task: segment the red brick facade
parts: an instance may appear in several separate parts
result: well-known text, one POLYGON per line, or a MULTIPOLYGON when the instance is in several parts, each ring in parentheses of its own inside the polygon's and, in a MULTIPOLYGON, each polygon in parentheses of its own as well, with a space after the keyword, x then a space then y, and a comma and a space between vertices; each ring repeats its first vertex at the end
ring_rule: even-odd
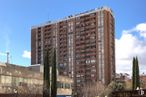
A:
POLYGON ((52 52, 52 48, 56 47, 57 53, 57 62, 59 70, 60 75, 66 75, 74 78, 74 84, 77 89, 83 86, 84 83, 93 82, 95 82, 99 80, 106 84, 106 85, 110 83, 110 81, 114 78, 115 74, 115 45, 114 18, 112 14, 112 11, 108 8, 104 7, 102 8, 101 8, 90 11, 76 15, 70 16, 65 19, 55 22, 46 23, 46 24, 38 26, 32 27, 31 34, 31 64, 43 64, 43 60, 44 50, 49 49, 50 53, 52 52))

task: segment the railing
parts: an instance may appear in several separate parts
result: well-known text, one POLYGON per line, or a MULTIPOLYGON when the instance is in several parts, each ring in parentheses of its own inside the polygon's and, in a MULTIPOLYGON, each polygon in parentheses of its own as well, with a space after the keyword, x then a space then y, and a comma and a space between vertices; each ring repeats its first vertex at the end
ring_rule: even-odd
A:
POLYGON ((117 91, 113 92, 111 97, 146 97, 146 89, 142 90, 141 88, 140 90, 126 91, 117 91))
MULTIPOLYGON (((43 97, 43 95, 39 94, 18 94, 14 93, 12 94, 0 94, 0 97, 43 97)), ((57 97, 73 97, 70 95, 57 95, 57 97)))
POLYGON ((0 94, 0 97, 44 97, 40 94, 20 94, 15 93, 11 94, 0 94))

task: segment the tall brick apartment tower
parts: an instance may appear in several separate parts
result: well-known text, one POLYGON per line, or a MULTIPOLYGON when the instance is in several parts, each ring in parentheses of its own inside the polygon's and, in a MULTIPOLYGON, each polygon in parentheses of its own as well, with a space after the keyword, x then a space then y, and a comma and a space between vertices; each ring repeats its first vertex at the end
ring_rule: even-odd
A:
POLYGON ((103 8, 100 8, 88 11, 78 14, 69 16, 64 19, 53 22, 49 22, 44 24, 32 27, 31 32, 31 64, 43 64, 43 57, 44 51, 48 49, 51 53, 52 48, 56 48, 57 52, 57 62, 59 70, 60 75, 66 75, 74 78, 74 83, 75 87, 77 90, 86 82, 94 82, 99 80, 106 84, 109 84, 112 79, 114 78, 115 72, 115 40, 114 22, 114 18, 111 9, 106 7, 101 7, 103 8))

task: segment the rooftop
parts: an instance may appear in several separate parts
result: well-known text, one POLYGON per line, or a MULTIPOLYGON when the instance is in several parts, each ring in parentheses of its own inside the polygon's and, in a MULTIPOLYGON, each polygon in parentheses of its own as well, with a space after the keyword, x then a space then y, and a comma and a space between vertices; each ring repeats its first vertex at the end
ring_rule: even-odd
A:
POLYGON ((44 27, 43 26, 56 23, 67 20, 73 18, 75 18, 81 16, 86 15, 97 12, 102 10, 106 10, 109 11, 113 16, 113 13, 111 9, 108 7, 104 6, 102 7, 93 9, 80 13, 74 15, 70 15, 62 19, 55 21, 49 21, 45 23, 40 24, 35 26, 32 26, 32 30, 34 28, 40 27, 44 27))
POLYGON ((0 74, 7 75, 7 76, 10 75, 16 76, 20 77, 18 76, 29 78, 33 78, 42 79, 39 77, 43 74, 39 72, 37 72, 35 71, 30 69, 30 68, 22 66, 20 66, 13 64, 0 63, 0 74))

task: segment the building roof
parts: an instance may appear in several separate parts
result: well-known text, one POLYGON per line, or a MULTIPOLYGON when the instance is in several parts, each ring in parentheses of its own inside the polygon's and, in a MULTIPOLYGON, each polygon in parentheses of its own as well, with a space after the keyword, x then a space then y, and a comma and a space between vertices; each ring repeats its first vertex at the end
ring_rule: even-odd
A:
POLYGON ((70 15, 62 19, 55 21, 49 21, 45 23, 40 24, 35 26, 32 26, 32 30, 34 28, 43 27, 44 26, 53 24, 63 21, 74 18, 79 17, 85 15, 86 15, 97 12, 98 11, 104 10, 109 11, 113 16, 113 13, 111 9, 109 7, 103 6, 103 7, 92 9, 78 14, 72 15, 70 15))
POLYGON ((21 77, 19 76, 26 78, 31 78, 42 79, 41 75, 42 77, 42 73, 38 72, 32 70, 27 67, 15 65, 14 64, 10 64, 0 63, 0 74, 8 76, 12 75, 10 76, 21 77))
MULTIPOLYGON (((7 76, 20 77, 27 78, 38 79, 43 80, 43 73, 38 71, 32 70, 31 68, 23 66, 20 66, 13 64, 0 63, 0 74, 3 75, 7 76)), ((68 82, 72 82, 72 79, 66 76, 61 76, 59 75, 57 80, 59 81, 68 82)), ((39 66, 41 65, 36 65, 39 66)))

